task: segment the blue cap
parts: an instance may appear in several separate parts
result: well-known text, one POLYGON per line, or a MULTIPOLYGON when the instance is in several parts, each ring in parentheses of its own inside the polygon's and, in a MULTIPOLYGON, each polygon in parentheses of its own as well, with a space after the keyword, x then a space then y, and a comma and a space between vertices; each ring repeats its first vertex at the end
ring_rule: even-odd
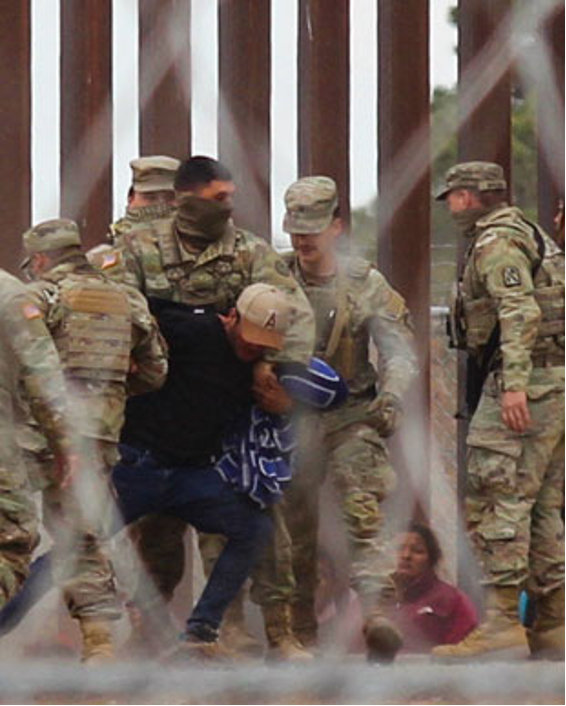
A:
POLYGON ((294 400, 321 409, 328 409, 336 407, 343 403, 348 395, 348 388, 342 377, 329 365, 317 357, 312 357, 308 366, 298 363, 285 363, 278 366, 277 372, 279 381, 294 400))

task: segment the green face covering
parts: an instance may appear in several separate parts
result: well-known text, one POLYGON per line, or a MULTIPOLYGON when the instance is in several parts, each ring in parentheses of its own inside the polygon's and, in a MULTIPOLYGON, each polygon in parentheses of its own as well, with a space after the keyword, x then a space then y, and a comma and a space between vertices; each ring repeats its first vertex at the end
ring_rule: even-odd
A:
POLYGON ((489 213, 491 209, 480 207, 476 208, 472 208, 450 214, 459 229, 466 235, 471 234, 477 221, 489 213))
POLYGON ((211 200, 192 195, 182 196, 179 202, 176 218, 177 229, 181 237, 185 237, 195 243, 206 245, 219 240, 223 235, 232 213, 232 208, 227 204, 215 200, 211 200))

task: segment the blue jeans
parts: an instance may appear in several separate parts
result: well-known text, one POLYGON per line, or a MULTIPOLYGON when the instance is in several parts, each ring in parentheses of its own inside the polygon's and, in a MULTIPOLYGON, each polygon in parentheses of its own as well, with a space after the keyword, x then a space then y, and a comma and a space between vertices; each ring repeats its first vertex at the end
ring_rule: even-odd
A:
POLYGON ((121 459, 113 469, 112 478, 118 497, 117 502, 125 525, 129 524, 149 513, 167 514, 182 518, 202 532, 225 535, 228 540, 214 567, 202 594, 188 621, 188 627, 204 623, 218 630, 225 611, 247 578, 272 530, 271 517, 246 496, 237 494, 210 465, 196 466, 163 466, 147 452, 121 444, 121 459))

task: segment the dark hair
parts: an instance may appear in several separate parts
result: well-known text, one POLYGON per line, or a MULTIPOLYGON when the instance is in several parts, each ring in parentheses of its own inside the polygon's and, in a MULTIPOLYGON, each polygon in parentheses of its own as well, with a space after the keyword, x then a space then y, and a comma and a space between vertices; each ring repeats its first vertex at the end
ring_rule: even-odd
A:
POLYGON ((232 175, 228 168, 216 160, 203 156, 195 156, 181 163, 175 175, 174 186, 175 190, 180 191, 191 191, 196 187, 208 184, 213 181, 233 181, 232 175))
POLYGON ((442 556, 442 552, 438 541, 435 534, 428 526, 415 522, 411 522, 405 532, 417 534, 422 538, 426 546, 431 568, 435 568, 442 556))

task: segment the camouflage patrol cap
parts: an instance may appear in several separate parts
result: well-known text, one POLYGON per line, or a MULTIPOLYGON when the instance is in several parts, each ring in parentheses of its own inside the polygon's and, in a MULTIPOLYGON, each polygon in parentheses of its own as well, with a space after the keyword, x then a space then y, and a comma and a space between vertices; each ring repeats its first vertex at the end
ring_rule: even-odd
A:
POLYGON ((77 247, 81 245, 81 239, 78 225, 73 221, 69 219, 51 219, 40 223, 27 230, 22 236, 23 246, 26 256, 24 260, 21 264, 21 268, 25 268, 29 263, 31 256, 37 253, 51 251, 73 246, 77 247))
POLYGON ((436 200, 444 200, 452 190, 461 189, 475 189, 481 192, 507 189, 507 185, 502 167, 495 163, 480 161, 474 161, 472 162, 460 163, 450 168, 445 175, 445 182, 435 196, 436 200))
POLYGON ((181 162, 174 158, 166 156, 145 156, 133 160, 129 163, 133 173, 132 178, 132 184, 135 191, 142 192, 169 191, 174 191, 174 180, 176 172, 181 162))
POLYGON ((289 233, 307 234, 312 233, 319 233, 327 228, 333 220, 334 212, 338 204, 337 186, 333 179, 323 176, 313 176, 302 178, 292 184, 287 190, 284 197, 286 209, 283 224, 283 230, 289 233))

